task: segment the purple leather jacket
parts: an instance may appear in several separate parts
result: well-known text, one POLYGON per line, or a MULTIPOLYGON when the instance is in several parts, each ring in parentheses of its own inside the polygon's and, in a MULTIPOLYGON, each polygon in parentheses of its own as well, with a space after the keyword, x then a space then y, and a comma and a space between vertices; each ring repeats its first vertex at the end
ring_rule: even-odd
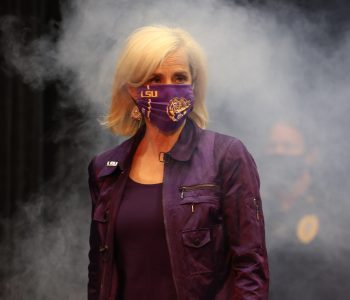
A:
MULTIPOLYGON (((165 231, 170 256, 173 278, 179 300, 259 300, 268 299, 268 267, 264 233, 264 221, 259 191, 259 179, 254 160, 240 141, 232 137, 201 129, 188 119, 178 141, 170 152, 164 154, 163 208, 165 231)), ((92 218, 90 235, 88 300, 116 300, 118 288, 118 267, 115 260, 113 238, 113 226, 122 194, 130 168, 131 160, 138 144, 143 137, 145 128, 143 127, 134 136, 115 148, 94 157, 89 166, 89 183, 92 200, 92 218)))

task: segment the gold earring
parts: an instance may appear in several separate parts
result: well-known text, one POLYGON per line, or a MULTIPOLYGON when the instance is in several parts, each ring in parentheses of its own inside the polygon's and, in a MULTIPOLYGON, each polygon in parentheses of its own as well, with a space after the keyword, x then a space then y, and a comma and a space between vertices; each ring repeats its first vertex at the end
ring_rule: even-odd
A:
POLYGON ((131 116, 134 120, 139 121, 141 120, 142 116, 137 106, 135 106, 132 111, 131 114, 131 116))

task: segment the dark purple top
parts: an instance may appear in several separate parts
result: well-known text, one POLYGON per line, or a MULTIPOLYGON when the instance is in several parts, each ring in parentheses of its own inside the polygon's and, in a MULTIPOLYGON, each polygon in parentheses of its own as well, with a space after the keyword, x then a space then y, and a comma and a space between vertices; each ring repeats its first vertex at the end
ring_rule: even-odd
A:
POLYGON ((129 178, 125 189, 116 220, 115 225, 116 256, 118 264, 120 276, 120 291, 117 300, 144 300, 148 299, 157 300, 170 300, 177 299, 173 281, 164 225, 162 206, 162 183, 156 184, 141 184, 136 182, 129 178))

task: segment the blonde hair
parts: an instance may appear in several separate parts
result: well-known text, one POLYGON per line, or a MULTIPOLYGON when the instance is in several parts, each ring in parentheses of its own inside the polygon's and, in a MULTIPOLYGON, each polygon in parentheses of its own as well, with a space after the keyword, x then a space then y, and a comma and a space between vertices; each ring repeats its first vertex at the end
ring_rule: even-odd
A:
POLYGON ((207 72, 205 55, 197 42, 184 30, 177 28, 171 28, 163 26, 146 26, 138 29, 131 34, 127 40, 125 45, 120 54, 114 77, 111 104, 109 112, 103 124, 110 128, 114 133, 127 136, 134 135, 143 122, 131 118, 131 113, 135 106, 135 104, 128 91, 127 86, 137 87, 143 85, 149 78, 154 71, 164 60, 167 56, 182 47, 188 56, 195 98, 193 111, 188 116, 200 127, 204 128, 208 120, 208 114, 205 105, 205 100, 207 80, 207 72))

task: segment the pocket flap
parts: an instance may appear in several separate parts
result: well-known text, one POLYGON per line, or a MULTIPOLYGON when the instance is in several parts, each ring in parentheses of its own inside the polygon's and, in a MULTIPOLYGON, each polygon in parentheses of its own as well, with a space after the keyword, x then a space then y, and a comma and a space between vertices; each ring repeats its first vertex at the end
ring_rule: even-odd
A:
POLYGON ((211 238, 210 229, 205 228, 207 229, 199 229, 195 230, 185 231, 182 234, 183 244, 189 247, 198 248, 202 247, 211 241, 211 238))

